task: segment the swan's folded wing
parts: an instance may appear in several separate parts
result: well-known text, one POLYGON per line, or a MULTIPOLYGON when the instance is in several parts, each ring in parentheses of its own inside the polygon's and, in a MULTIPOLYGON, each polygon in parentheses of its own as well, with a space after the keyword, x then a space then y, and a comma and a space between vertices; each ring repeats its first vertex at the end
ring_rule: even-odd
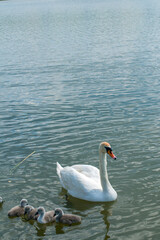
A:
POLYGON ((72 165, 72 169, 73 168, 78 171, 78 172, 83 174, 88 177, 93 179, 94 180, 99 182, 100 180, 100 176, 99 169, 91 165, 84 165, 79 164, 75 165, 72 165))
POLYGON ((48 222, 54 222, 55 220, 54 213, 56 212, 52 210, 45 213, 45 220, 48 222))
POLYGON ((84 199, 84 196, 90 194, 88 193, 92 191, 95 189, 99 189, 99 184, 93 179, 88 177, 71 167, 66 167, 60 172, 61 178, 62 179, 60 179, 63 184, 64 188, 68 191, 68 193, 75 197, 79 198, 84 199))

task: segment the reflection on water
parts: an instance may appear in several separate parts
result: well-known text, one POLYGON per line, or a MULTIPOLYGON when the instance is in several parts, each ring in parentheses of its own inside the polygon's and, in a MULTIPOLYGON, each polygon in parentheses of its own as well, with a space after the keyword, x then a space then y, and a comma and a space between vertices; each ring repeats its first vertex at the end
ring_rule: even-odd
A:
POLYGON ((47 228, 46 224, 41 224, 37 223, 37 226, 35 223, 34 226, 37 232, 37 236, 45 236, 46 228, 47 228))
MULTIPOLYGON (((112 209, 114 205, 115 203, 116 205, 116 201, 112 202, 104 203, 98 203, 86 201, 72 197, 71 195, 68 195, 66 190, 62 188, 61 192, 59 194, 60 196, 64 196, 65 201, 64 206, 67 209, 74 209, 75 212, 74 212, 76 215, 76 212, 80 213, 82 217, 82 219, 86 217, 88 217, 89 213, 90 210, 95 207, 99 206, 100 208, 100 210, 99 211, 106 227, 106 231, 105 238, 103 239, 107 239, 111 237, 108 235, 110 224, 109 220, 108 219, 111 215, 112 217, 112 209)), ((62 228, 61 226, 61 228, 57 228, 56 234, 57 233, 64 233, 64 231, 61 232, 62 228), (59 230, 61 231, 58 231, 59 230)), ((98 215, 98 212, 95 214, 98 215)))
POLYGON ((63 225, 58 224, 57 223, 55 227, 56 231, 56 234, 64 234, 65 232, 63 229, 63 225))
POLYGON ((2 209, 3 205, 3 203, 0 203, 0 211, 2 209))
MULTIPOLYGON (((85 222, 84 224, 85 218, 90 219, 90 223, 94 225, 97 224, 96 221, 98 215, 101 216, 101 225, 103 221, 103 223, 105 227, 104 230, 105 234, 104 235, 104 239, 106 239, 110 238, 109 233, 109 231, 110 223, 108 219, 112 214, 112 209, 115 202, 107 203, 99 203, 99 204, 77 199, 71 196, 67 196, 67 199, 66 196, 66 191, 63 189, 60 193, 60 195, 64 197, 64 204, 63 208, 68 209, 73 209, 73 213, 76 214, 80 215, 82 219, 82 224, 81 222, 82 227, 85 227, 85 222), (90 216, 90 212, 95 208, 97 209, 94 213, 93 220, 90 216)), ((77 229, 79 229, 79 225, 72 226, 68 226, 61 224, 57 223, 41 224, 34 221, 29 221, 29 223, 35 227, 37 234, 37 236, 41 237, 46 236, 46 232, 47 232, 49 228, 55 231, 55 234, 62 235, 70 231, 77 229)), ((66 210, 65 213, 69 213, 66 210)), ((99 225, 99 221, 98 219, 98 223, 99 225)))
POLYGON ((108 217, 112 215, 112 212, 110 208, 107 208, 109 207, 105 205, 103 211, 102 209, 101 213, 103 216, 104 223, 106 226, 106 232, 104 240, 108 239, 109 238, 111 237, 108 235, 110 224, 109 220, 108 222, 108 217))

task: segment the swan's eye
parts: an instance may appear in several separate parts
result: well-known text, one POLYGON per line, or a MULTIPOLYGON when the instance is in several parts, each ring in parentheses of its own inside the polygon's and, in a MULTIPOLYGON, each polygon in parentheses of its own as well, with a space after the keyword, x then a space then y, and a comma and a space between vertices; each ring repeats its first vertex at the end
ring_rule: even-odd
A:
POLYGON ((109 147, 105 147, 107 153, 113 152, 111 151, 113 150, 109 147))

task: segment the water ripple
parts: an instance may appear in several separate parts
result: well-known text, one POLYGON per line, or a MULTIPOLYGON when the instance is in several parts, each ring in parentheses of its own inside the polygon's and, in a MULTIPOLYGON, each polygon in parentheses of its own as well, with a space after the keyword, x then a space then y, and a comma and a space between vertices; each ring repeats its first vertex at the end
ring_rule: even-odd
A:
POLYGON ((55 237, 59 239, 119 239, 159 239, 159 173, 160 169, 159 160, 159 131, 160 90, 159 79, 160 73, 157 59, 159 59, 159 5, 157 1, 153 3, 141 1, 115 1, 95 1, 91 5, 90 1, 68 1, 66 5, 65 1, 0 1, 2 10, 0 17, 1 42, 0 75, 1 86, 0 99, 0 142, 1 146, 0 157, 1 168, 0 173, 1 190, 0 195, 6 200, 0 209, 1 238, 8 240, 12 238, 25 239, 51 239, 55 237), (98 146, 101 141, 107 141, 111 143, 114 152, 117 157, 116 162, 108 157, 108 172, 110 181, 118 194, 118 199, 113 205, 103 204, 94 204, 72 198, 66 199, 66 192, 61 191, 61 186, 56 171, 56 161, 60 162, 63 166, 75 164, 91 164, 98 167, 98 146), (42 205, 48 210, 55 207, 62 207, 64 211, 79 214, 82 218, 82 224, 72 228, 53 225, 46 227, 23 221, 18 218, 10 220, 7 216, 7 211, 23 197, 27 198, 30 204, 36 207, 42 205), (36 152, 11 173, 10 170, 14 167, 33 151, 36 152))

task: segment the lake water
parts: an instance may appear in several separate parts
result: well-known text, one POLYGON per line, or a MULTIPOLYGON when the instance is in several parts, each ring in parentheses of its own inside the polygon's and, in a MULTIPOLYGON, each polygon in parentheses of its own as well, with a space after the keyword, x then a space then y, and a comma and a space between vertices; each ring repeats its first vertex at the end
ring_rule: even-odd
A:
POLYGON ((62 239, 105 240, 109 238, 113 240, 156 240, 160 239, 159 197, 160 193, 160 158, 160 39, 160 1, 150 0, 92 0, 10 0, 0 2, 0 166, 0 194, 6 202, 0 208, 0 235, 2 240, 18 239, 22 240, 39 239, 62 239), (90 164, 98 167, 98 148, 101 141, 109 141, 117 158, 116 162, 108 157, 108 170, 110 182, 119 195, 115 203, 92 203, 65 196, 56 173, 56 161, 65 166, 75 164, 90 164), (27 222, 20 218, 9 219, 7 213, 10 208, 18 204, 22 198, 27 198, 30 204, 36 207, 43 205, 47 211, 59 206, 66 212, 80 215, 82 219, 82 224, 73 227, 59 226, 54 224, 49 226, 40 226, 35 222, 27 222), (35 153, 18 166, 11 172, 14 167, 35 150, 35 153))

